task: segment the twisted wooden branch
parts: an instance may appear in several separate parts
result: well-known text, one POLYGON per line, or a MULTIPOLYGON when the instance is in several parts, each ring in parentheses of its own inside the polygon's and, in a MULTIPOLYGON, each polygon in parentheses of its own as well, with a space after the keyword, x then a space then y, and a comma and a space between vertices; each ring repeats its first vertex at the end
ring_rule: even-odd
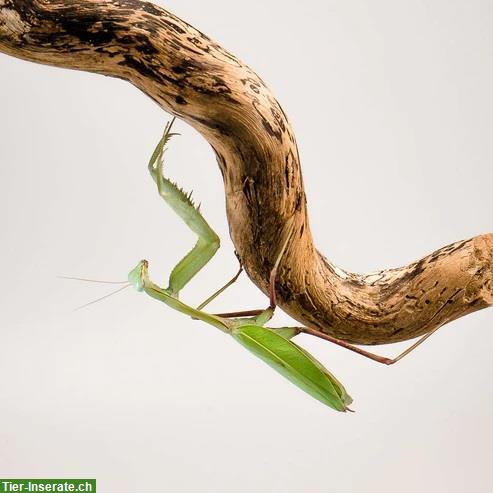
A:
POLYGON ((159 6, 136 0, 37 0, 0 0, 0 51, 29 61, 99 73, 127 80, 143 91, 167 111, 184 120, 201 132, 214 149, 224 180, 228 218, 232 240, 248 274, 255 284, 267 294, 269 275, 282 239, 284 225, 293 220, 295 233, 280 267, 276 286, 279 305, 298 321, 348 342, 367 344, 389 343, 414 338, 459 317, 493 304, 493 234, 487 234, 447 246, 408 266, 362 275, 345 272, 332 264, 315 249, 309 227, 298 152, 295 138, 285 114, 265 84, 251 69, 199 31, 159 6))

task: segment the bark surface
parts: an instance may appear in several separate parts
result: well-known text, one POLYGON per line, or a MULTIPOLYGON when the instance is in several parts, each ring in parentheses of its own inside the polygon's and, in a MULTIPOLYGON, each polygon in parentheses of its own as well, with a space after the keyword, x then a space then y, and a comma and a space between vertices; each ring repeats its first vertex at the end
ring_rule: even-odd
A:
POLYGON ((263 81, 250 68, 198 30, 159 6, 136 0, 90 0, 60 1, 0 0, 0 52, 30 61, 117 77, 130 82, 149 96, 164 109, 192 125, 208 140, 214 150, 223 176, 231 238, 248 275, 263 292, 268 293, 269 274, 290 223, 294 225, 294 234, 279 269, 276 286, 279 306, 301 323, 348 342, 364 344, 391 343, 416 337, 459 317, 493 304, 493 234, 487 234, 449 245, 408 266, 363 275, 346 272, 332 264, 314 248, 308 221, 299 157, 295 137, 284 112, 263 81))

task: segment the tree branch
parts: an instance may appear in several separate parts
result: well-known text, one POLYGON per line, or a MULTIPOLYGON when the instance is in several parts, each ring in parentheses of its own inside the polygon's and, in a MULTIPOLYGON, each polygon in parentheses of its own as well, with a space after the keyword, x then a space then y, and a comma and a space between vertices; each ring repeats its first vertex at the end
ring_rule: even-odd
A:
POLYGON ((295 138, 285 114, 265 84, 251 69, 199 31, 159 6, 136 0, 77 0, 68 2, 59 0, 0 0, 0 51, 29 61, 93 72, 125 79, 143 91, 167 111, 189 123, 205 137, 214 149, 224 180, 228 220, 232 239, 245 269, 252 280, 264 293, 268 293, 269 276, 282 240, 282 228, 293 220, 295 233, 279 268, 276 286, 278 304, 298 321, 344 341, 365 344, 377 344, 401 341, 422 335, 447 322, 493 304, 493 234, 487 234, 447 246, 408 266, 362 275, 345 272, 329 262, 314 247, 308 221, 298 152, 295 138))

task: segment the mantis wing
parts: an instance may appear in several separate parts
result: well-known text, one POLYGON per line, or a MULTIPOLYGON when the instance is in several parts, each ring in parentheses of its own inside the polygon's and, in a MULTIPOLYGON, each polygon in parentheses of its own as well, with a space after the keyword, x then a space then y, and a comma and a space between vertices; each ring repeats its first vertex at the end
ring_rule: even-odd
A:
POLYGON ((323 365, 307 352, 291 341, 268 329, 253 325, 247 325, 233 330, 231 334, 237 341, 290 381, 319 401, 338 411, 344 412, 348 410, 347 405, 351 403, 351 399, 342 386, 323 366, 323 365))

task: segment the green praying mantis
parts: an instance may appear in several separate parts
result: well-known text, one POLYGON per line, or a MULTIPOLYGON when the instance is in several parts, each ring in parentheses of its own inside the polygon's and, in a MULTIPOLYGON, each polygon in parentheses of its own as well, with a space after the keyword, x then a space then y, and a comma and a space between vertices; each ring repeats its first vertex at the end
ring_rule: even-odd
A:
MULTIPOLYGON (((190 252, 184 256, 172 270, 167 288, 160 287, 150 279, 148 261, 142 260, 130 272, 125 286, 116 291, 132 286, 139 292, 144 292, 151 297, 196 320, 201 320, 229 335, 243 346, 301 389, 322 403, 339 412, 353 411, 348 407, 353 401, 341 383, 315 358, 304 349, 291 340, 299 334, 303 333, 318 337, 348 349, 374 361, 387 365, 394 364, 412 351, 434 333, 439 327, 426 334, 395 358, 391 359, 367 351, 309 327, 284 327, 276 328, 265 326, 273 318, 276 307, 276 293, 275 286, 277 270, 291 238, 292 230, 288 224, 283 233, 283 242, 270 275, 269 305, 266 309, 218 314, 209 313, 203 310, 215 298, 236 281, 242 271, 241 266, 238 273, 227 283, 196 308, 188 305, 179 299, 179 293, 211 259, 219 249, 220 243, 219 237, 211 228, 191 199, 191 194, 187 194, 179 186, 163 176, 164 154, 169 140, 176 134, 171 132, 174 119, 166 125, 163 135, 152 154, 148 165, 148 169, 157 187, 158 193, 164 200, 198 237, 197 242, 190 252)), ((94 301, 99 301, 114 293, 94 301)), ((83 280, 89 279, 69 278, 83 280)))
POLYGON ((203 217, 189 195, 163 175, 165 147, 174 134, 171 133, 172 121, 166 125, 162 138, 153 153, 148 166, 149 171, 156 184, 159 194, 164 200, 198 237, 197 242, 191 251, 181 259, 171 272, 167 289, 160 287, 149 278, 147 260, 141 260, 128 276, 128 281, 138 292, 144 292, 151 297, 192 318, 205 322, 229 335, 262 360, 301 389, 324 404, 340 412, 349 411, 348 405, 353 401, 342 385, 324 366, 305 350, 290 340, 301 331, 297 328, 269 328, 265 326, 274 315, 275 307, 275 273, 289 241, 290 231, 286 232, 286 238, 279 254, 271 276, 271 304, 264 310, 223 314, 212 314, 204 311, 205 306, 220 294, 235 281, 241 271, 228 283, 196 308, 188 305, 179 299, 179 293, 191 280, 212 258, 220 246, 220 239, 203 217))

